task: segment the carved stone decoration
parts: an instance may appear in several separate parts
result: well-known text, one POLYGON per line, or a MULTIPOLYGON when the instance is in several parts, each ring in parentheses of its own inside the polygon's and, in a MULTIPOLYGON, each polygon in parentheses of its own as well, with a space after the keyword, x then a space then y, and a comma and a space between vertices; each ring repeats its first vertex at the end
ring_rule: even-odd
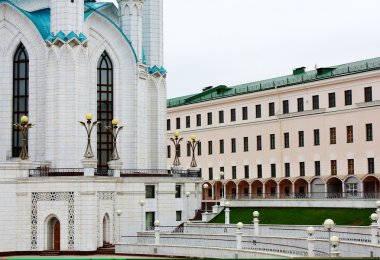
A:
POLYGON ((116 196, 116 192, 112 192, 110 191, 108 192, 97 192, 97 244, 99 245, 101 241, 100 240, 100 230, 99 221, 100 217, 104 217, 102 216, 100 216, 100 201, 103 200, 112 200, 113 203, 112 218, 113 219, 112 224, 113 235, 112 239, 114 244, 116 242, 115 233, 115 206, 116 196))
POLYGON ((38 207, 38 201, 68 201, 68 250, 73 252, 74 248, 74 240, 75 236, 74 231, 75 231, 74 226, 74 213, 75 215, 74 208, 74 192, 32 192, 32 196, 31 223, 31 250, 37 250, 37 225, 38 221, 37 219, 38 213, 37 215, 38 207))

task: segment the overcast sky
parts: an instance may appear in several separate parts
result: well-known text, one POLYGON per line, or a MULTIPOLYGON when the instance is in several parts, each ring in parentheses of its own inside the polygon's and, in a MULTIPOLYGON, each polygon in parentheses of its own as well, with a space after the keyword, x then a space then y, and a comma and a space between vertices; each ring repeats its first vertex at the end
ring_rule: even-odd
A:
POLYGON ((341 64, 380 56, 380 0, 374 0, 186 0, 164 0, 164 27, 165 67, 168 71, 168 98, 200 92, 203 87, 223 84, 229 86, 290 74, 293 68, 304 66, 310 71, 317 63, 318 67, 341 64))

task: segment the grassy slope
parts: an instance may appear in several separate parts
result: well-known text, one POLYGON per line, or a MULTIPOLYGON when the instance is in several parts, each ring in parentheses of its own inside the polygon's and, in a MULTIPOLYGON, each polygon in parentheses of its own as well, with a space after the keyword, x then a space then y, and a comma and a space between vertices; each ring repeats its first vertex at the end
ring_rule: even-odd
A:
MULTIPOLYGON (((253 208, 231 208, 230 217, 230 223, 236 223, 240 221, 246 224, 252 224, 252 212, 255 210, 259 211, 260 215, 260 224, 278 224, 301 225, 321 225, 325 219, 330 218, 338 225, 347 225, 366 226, 370 225, 370 221, 369 216, 376 211, 373 209, 337 208, 253 208)), ((211 223, 224 223, 224 210, 210 222, 211 223)))

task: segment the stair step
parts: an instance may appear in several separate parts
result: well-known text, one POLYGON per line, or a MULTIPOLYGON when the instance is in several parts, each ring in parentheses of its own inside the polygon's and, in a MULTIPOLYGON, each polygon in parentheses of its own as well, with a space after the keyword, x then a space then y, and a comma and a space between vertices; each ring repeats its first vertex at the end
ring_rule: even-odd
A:
POLYGON ((56 250, 50 250, 46 251, 43 251, 39 254, 42 256, 56 256, 60 254, 60 251, 56 250))

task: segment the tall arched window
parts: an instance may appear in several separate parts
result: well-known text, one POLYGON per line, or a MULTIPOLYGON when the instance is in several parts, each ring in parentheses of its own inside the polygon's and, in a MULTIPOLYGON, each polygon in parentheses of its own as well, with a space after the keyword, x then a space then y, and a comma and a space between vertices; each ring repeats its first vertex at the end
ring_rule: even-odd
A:
MULTIPOLYGON (((20 118, 24 115, 28 115, 29 97, 29 61, 28 54, 23 44, 20 44, 14 56, 13 65, 13 116, 12 123, 20 123, 20 118)), ((20 155, 22 144, 22 136, 20 130, 13 128, 12 137, 12 157, 17 157, 20 155)))
POLYGON ((112 121, 113 115, 113 72, 112 63, 109 57, 105 51, 101 56, 98 62, 97 73, 97 119, 103 124, 98 125, 97 134, 97 149, 98 165, 98 169, 103 170, 109 169, 107 163, 111 157, 112 151, 112 136, 107 130, 104 126, 110 126, 112 121))

